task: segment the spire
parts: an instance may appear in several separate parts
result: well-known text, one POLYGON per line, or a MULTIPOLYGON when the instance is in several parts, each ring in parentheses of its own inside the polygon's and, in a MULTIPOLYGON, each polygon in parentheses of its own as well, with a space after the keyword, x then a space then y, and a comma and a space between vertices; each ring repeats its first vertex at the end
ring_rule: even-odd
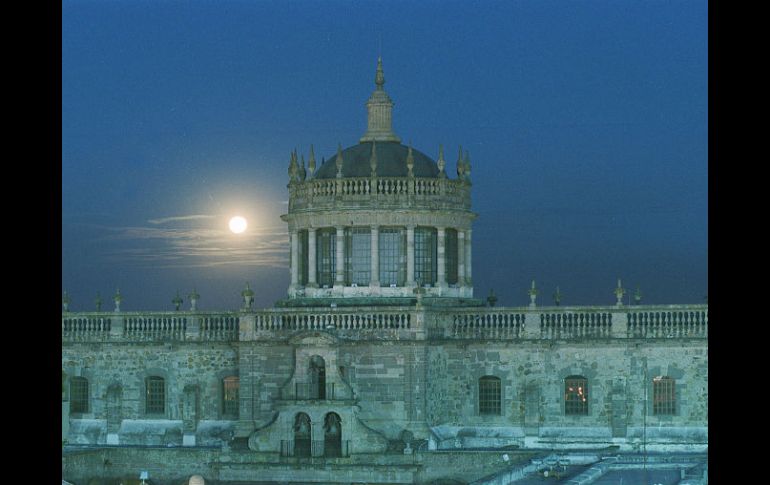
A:
POLYGON ((464 168, 463 151, 461 145, 459 148, 457 164, 457 171, 458 179, 462 179, 464 176, 464 172, 465 166, 464 168))
POLYGON ((469 153, 466 149, 465 154, 464 165, 465 179, 470 180, 471 171, 471 167, 469 153))
POLYGON ((408 151, 406 162, 408 170, 408 177, 414 177, 413 169, 414 167, 414 160, 412 146, 411 142, 410 140, 408 151))
POLYGON ((304 155, 305 154, 301 155, 301 162, 299 170, 299 179, 300 181, 304 181, 306 177, 306 171, 305 166, 304 155))
POLYGON ((308 164, 309 177, 312 178, 316 168, 316 161, 315 161, 313 145, 311 143, 310 150, 310 154, 308 164))
POLYGON ((368 113, 368 125, 366 133, 360 138, 359 142, 382 141, 401 142, 400 138, 392 131, 392 109, 394 104, 385 91, 384 86, 385 80, 381 57, 378 60, 375 78, 375 89, 369 98, 366 105, 368 113))
POLYGON ((336 178, 342 178, 342 173, 343 161, 341 144, 339 142, 338 144, 338 149, 335 162, 337 170, 336 178))
POLYGON ((444 159, 443 150, 443 145, 440 144, 439 149, 439 154, 437 162, 437 164, 439 171, 439 175, 438 173, 439 178, 446 178, 446 174, 445 169, 446 163, 444 159))
POLYGON ((290 158, 289 168, 288 169, 289 178, 290 183, 296 182, 298 177, 298 172, 296 152, 292 151, 290 158))
POLYGON ((371 177, 375 177, 376 175, 377 163, 376 145, 376 141, 372 141, 372 148, 370 160, 371 173, 371 177))

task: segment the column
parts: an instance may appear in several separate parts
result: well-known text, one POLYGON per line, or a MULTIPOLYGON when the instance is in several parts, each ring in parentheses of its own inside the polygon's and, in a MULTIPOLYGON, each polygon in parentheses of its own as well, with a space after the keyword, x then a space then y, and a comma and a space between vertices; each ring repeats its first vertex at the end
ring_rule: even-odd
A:
POLYGON ((370 279, 370 287, 380 287, 379 276, 379 231, 377 225, 371 225, 371 242, 370 247, 371 251, 370 258, 371 267, 370 270, 371 274, 370 279))
POLYGON ((458 286, 461 287, 465 286, 465 258, 466 254, 465 247, 465 231, 459 229, 457 230, 458 262, 458 286))
POLYGON ((290 269, 291 279, 291 283, 290 290, 294 290, 298 284, 299 260, 299 235, 297 230, 292 231, 290 236, 291 252, 290 269))
POLYGON ((336 287, 340 287, 344 286, 345 279, 344 268, 344 226, 336 226, 336 270, 334 286, 336 287))
POLYGON ((316 247, 316 228, 308 228, 308 287, 318 288, 317 282, 316 247))
POLYGON ((415 260, 414 256, 415 254, 415 225, 409 225, 406 227, 407 237, 407 256, 406 287, 413 287, 417 285, 414 278, 415 260))
POLYGON ((468 229, 466 232, 465 243, 465 282, 468 287, 472 286, 472 241, 471 243, 472 230, 468 229))
POLYGON ((446 278, 446 229, 443 227, 437 227, 437 287, 447 287, 446 278))

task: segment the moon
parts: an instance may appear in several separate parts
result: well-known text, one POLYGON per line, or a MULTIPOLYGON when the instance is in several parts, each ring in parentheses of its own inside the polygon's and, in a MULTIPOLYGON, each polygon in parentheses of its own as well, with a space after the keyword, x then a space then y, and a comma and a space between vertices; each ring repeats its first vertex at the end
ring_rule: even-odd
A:
POLYGON ((245 218, 240 216, 235 216, 230 219, 229 223, 229 227, 232 232, 236 234, 242 233, 246 230, 247 226, 247 222, 245 218))

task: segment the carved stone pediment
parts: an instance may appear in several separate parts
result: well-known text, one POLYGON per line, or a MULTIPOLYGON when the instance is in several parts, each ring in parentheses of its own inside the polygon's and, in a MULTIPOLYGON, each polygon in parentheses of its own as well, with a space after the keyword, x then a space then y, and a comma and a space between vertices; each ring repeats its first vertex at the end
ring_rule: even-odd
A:
POLYGON ((337 344, 339 340, 338 338, 328 333, 320 331, 305 331, 293 336, 289 339, 289 343, 295 346, 312 347, 319 347, 332 346, 337 344))

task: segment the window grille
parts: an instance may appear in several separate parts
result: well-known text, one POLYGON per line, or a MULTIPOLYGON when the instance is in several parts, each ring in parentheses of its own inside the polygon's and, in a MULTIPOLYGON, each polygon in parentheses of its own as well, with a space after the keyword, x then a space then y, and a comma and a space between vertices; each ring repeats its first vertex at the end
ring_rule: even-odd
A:
POLYGON ((307 285, 308 281, 308 230, 300 230, 298 234, 299 238, 298 245, 298 283, 301 285, 307 285))
POLYGON ((675 415, 675 379, 665 376, 658 376, 653 379, 653 415, 675 415))
POLYGON ((484 415, 501 415, 501 382, 499 378, 494 376, 485 376, 479 379, 479 414, 484 415))
POLYGON ((160 377, 148 377, 146 380, 146 414, 161 414, 165 413, 165 380, 160 377))
POLYGON ((588 411, 587 378, 580 376, 570 376, 565 379, 565 415, 587 415, 588 411))
POLYGON ((318 284, 321 286, 333 287, 336 276, 336 229, 331 228, 317 230, 317 264, 318 284))
POLYGON ((371 229, 367 227, 350 227, 345 229, 345 279, 348 286, 355 284, 359 286, 365 286, 369 285, 371 272, 371 229))
POLYGON ((239 378, 235 376, 231 376, 223 379, 223 407, 222 405, 223 415, 233 417, 238 417, 239 413, 239 378))
POLYGON ((446 279, 448 284, 458 284, 458 234, 456 229, 446 228, 445 247, 446 279))
POLYGON ((391 227, 382 227, 379 232, 379 256, 380 274, 379 278, 381 285, 386 287, 393 286, 403 286, 405 282, 405 269, 406 265, 405 248, 406 243, 405 232, 403 228, 391 227))
POLYGON ((70 413, 89 413, 89 401, 88 397, 89 393, 89 384, 87 379, 83 377, 73 377, 70 382, 70 413))
POLYGON ((415 228, 415 281, 419 281, 421 285, 429 284, 434 285, 437 279, 437 232, 435 228, 421 227, 415 228))

